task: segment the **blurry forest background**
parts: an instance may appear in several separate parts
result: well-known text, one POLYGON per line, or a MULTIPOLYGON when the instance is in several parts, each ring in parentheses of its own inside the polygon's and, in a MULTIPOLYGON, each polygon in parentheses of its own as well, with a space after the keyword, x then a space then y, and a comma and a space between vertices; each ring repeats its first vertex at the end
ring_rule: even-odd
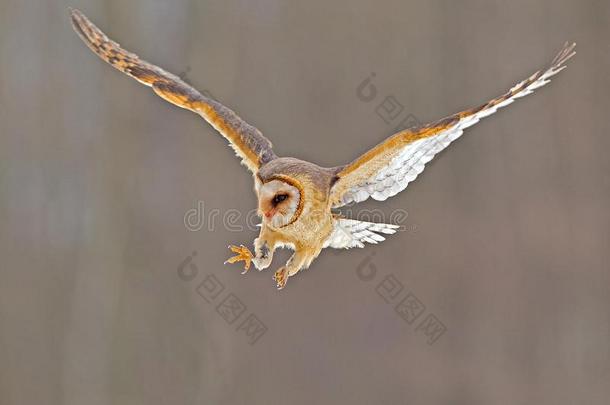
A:
POLYGON ((0 0, 0 404, 465 404, 608 404, 610 400, 610 159, 610 45, 610 2, 601 0, 519 1, 484 0, 440 1, 154 0, 0 0), (551 84, 480 123, 428 165, 426 172, 403 193, 383 203, 368 203, 354 209, 380 210, 387 216, 405 211, 404 230, 380 245, 356 251, 324 252, 311 268, 291 280, 279 294, 271 277, 288 255, 282 251, 270 270, 240 276, 240 266, 223 266, 229 243, 250 244, 257 232, 246 228, 246 213, 256 206, 251 178, 219 136, 198 116, 170 105, 93 55, 71 29, 68 12, 68 7, 77 7, 128 50, 179 75, 227 104, 272 139, 276 152, 330 166, 346 163, 393 132, 403 119, 430 121, 496 97, 549 61, 566 41, 577 42, 577 54, 551 84), (365 102, 357 87, 372 76, 377 95, 365 102), (444 328, 430 331, 426 321, 444 328))

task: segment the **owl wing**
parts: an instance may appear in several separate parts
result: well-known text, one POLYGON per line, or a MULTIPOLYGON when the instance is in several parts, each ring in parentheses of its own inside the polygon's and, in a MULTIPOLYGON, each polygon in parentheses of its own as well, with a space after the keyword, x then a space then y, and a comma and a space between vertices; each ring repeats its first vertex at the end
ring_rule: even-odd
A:
POLYGON ((323 248, 330 247, 338 249, 347 249, 356 247, 363 248, 365 243, 376 244, 385 240, 386 238, 380 234, 393 234, 398 230, 399 226, 395 225, 379 223, 374 223, 344 218, 336 217, 334 220, 334 227, 332 232, 323 244, 323 248))
POLYGON ((352 162, 338 170, 337 178, 331 190, 331 203, 333 207, 340 207, 353 202, 360 202, 370 198, 382 201, 400 192, 423 171, 425 164, 462 134, 463 130, 477 123, 480 119, 492 114, 500 108, 510 104, 515 100, 531 93, 536 89, 548 83, 550 78, 565 68, 564 63, 574 55, 575 44, 566 44, 545 70, 538 71, 528 78, 515 86, 505 94, 475 108, 461 112, 416 129, 407 129, 392 136, 368 151, 352 162))
POLYGON ((89 48, 104 60, 122 72, 151 87, 162 98, 178 106, 192 111, 200 115, 228 140, 231 146, 251 172, 256 173, 259 167, 276 157, 272 149, 272 144, 259 130, 245 122, 232 110, 215 100, 206 97, 178 77, 154 65, 142 60, 136 55, 125 50, 117 43, 111 40, 78 10, 71 10, 71 18, 74 29, 89 48))

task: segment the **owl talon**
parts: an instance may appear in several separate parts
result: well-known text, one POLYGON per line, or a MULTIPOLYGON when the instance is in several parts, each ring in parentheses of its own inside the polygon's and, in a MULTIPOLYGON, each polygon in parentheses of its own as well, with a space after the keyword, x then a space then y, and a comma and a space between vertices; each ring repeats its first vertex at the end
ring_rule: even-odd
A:
POLYGON ((224 263, 228 263, 232 264, 240 261, 244 261, 244 271, 240 274, 246 274, 250 268, 253 256, 249 249, 241 244, 239 247, 231 244, 228 248, 233 252, 237 254, 229 259, 224 263))
POLYGON ((278 290, 279 290, 283 289, 286 285, 288 278, 288 271, 286 268, 282 268, 278 270, 274 273, 273 279, 276 281, 278 290))

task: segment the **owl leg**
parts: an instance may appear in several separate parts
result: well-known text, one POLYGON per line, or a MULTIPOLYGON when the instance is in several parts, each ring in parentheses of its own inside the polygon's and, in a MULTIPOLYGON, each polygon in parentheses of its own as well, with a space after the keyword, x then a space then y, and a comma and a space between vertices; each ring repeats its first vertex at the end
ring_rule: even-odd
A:
POLYGON ((269 243, 265 240, 260 237, 254 240, 255 252, 255 257, 253 258, 253 262, 256 268, 260 271, 268 268, 272 261, 275 249, 275 245, 269 243))
POLYGON ((280 290, 284 288, 286 284, 289 277, 293 276, 297 273, 308 264, 308 257, 304 254, 298 250, 297 250, 287 262, 285 266, 282 267, 276 271, 273 277, 277 284, 277 288, 280 290))
POLYGON ((243 274, 247 273, 250 268, 251 263, 254 257, 248 248, 243 245, 238 246, 232 245, 227 246, 232 252, 237 254, 234 256, 229 258, 225 263, 230 263, 232 264, 240 261, 244 261, 244 271, 241 273, 243 274))
POLYGON ((244 270, 242 274, 248 273, 252 262, 259 271, 268 267, 271 263, 273 255, 276 246, 270 246, 264 239, 258 238, 254 241, 255 251, 254 256, 249 249, 243 245, 238 246, 230 245, 228 249, 237 254, 229 259, 224 263, 235 263, 240 261, 244 261, 244 270))

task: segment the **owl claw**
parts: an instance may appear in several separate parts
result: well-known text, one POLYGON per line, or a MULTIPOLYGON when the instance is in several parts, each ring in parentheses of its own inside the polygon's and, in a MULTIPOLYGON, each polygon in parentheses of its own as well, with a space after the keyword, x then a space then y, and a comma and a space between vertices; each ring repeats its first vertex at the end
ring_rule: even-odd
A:
POLYGON ((250 268, 253 256, 249 249, 241 244, 239 247, 231 244, 228 248, 233 252, 237 254, 229 259, 224 263, 228 263, 232 264, 240 261, 244 261, 244 271, 240 274, 246 274, 250 268))
POLYGON ((276 271, 273 277, 274 280, 276 281, 278 290, 279 290, 283 289, 286 285, 288 277, 288 270, 285 268, 280 268, 280 269, 276 271))

